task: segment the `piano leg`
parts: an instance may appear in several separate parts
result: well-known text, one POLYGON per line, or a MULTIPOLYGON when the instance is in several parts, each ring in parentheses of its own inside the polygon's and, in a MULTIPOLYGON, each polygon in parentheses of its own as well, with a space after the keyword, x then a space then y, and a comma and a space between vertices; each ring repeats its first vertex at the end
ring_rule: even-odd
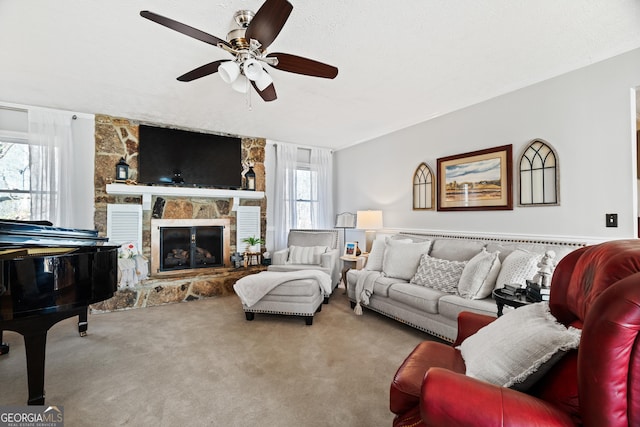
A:
POLYGON ((59 312, 55 312, 32 317, 19 318, 6 321, 2 324, 4 330, 11 330, 19 333, 23 336, 25 344, 28 390, 28 405, 44 405, 45 399, 44 387, 45 371, 46 339, 48 330, 55 324, 64 319, 75 316, 87 316, 87 306, 83 306, 59 312))
POLYGON ((8 353, 10 348, 9 345, 3 342, 2 341, 3 336, 3 332, 4 331, 0 330, 0 355, 6 354, 8 353))
POLYGON ((88 307, 85 307, 85 309, 79 313, 78 325, 78 329, 79 335, 84 338, 87 334, 88 324, 88 307))
POLYGON ((47 329, 24 335, 28 377, 28 405, 44 405, 45 399, 44 385, 45 363, 47 329))

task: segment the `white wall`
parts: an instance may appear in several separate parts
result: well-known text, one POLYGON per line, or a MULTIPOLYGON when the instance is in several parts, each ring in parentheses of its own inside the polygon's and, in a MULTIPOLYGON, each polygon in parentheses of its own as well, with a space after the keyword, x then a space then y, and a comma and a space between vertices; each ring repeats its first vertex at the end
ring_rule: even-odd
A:
POLYGON ((617 57, 367 142, 339 151, 335 154, 336 212, 376 209, 383 210, 385 228, 439 230, 485 234, 550 236, 602 240, 637 236, 637 182, 635 164, 635 95, 632 89, 640 85, 640 49, 617 57), (412 176, 420 162, 426 161, 436 174, 436 158, 513 143, 514 169, 524 147, 535 138, 543 138, 558 151, 560 170, 560 207, 517 207, 517 175, 514 170, 514 211, 437 212, 412 210, 412 176), (605 213, 618 213, 619 228, 605 228, 605 213))

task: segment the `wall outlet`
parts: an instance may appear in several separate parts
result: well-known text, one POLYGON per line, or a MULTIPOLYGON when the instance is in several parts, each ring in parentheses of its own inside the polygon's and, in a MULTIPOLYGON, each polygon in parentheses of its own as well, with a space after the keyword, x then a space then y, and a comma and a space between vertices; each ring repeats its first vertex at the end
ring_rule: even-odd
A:
POLYGON ((606 214, 606 227, 618 227, 618 214, 606 214))

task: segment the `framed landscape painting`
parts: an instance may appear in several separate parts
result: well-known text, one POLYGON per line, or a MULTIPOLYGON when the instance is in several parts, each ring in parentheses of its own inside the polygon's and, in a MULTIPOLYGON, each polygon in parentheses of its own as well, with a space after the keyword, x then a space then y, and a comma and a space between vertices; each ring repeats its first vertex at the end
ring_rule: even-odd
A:
POLYGON ((506 145, 437 159, 437 179, 438 211, 496 210, 513 210, 512 175, 512 145, 506 145))

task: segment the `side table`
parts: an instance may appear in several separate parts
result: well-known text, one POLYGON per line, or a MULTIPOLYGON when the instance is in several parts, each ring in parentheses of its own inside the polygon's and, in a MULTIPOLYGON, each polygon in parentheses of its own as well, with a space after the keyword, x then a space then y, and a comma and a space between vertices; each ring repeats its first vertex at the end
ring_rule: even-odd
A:
POLYGON ((252 265, 260 265, 261 263, 261 256, 262 256, 261 252, 245 252, 244 255, 244 263, 245 267, 252 265))
POLYGON ((503 315, 503 309, 505 305, 507 305, 516 308, 522 306, 533 303, 527 300, 524 293, 524 288, 521 293, 517 293, 516 295, 510 295, 503 292, 502 289, 495 289, 492 293, 493 298, 496 302, 497 308, 497 316, 499 317, 503 315))
POLYGON ((365 261, 367 256, 368 258, 368 254, 362 254, 359 256, 341 256, 340 258, 342 261, 342 282, 344 285, 344 294, 348 293, 347 292, 347 283, 346 276, 348 271, 353 268, 360 270, 363 266, 362 262, 358 263, 363 259, 363 257, 365 261))

